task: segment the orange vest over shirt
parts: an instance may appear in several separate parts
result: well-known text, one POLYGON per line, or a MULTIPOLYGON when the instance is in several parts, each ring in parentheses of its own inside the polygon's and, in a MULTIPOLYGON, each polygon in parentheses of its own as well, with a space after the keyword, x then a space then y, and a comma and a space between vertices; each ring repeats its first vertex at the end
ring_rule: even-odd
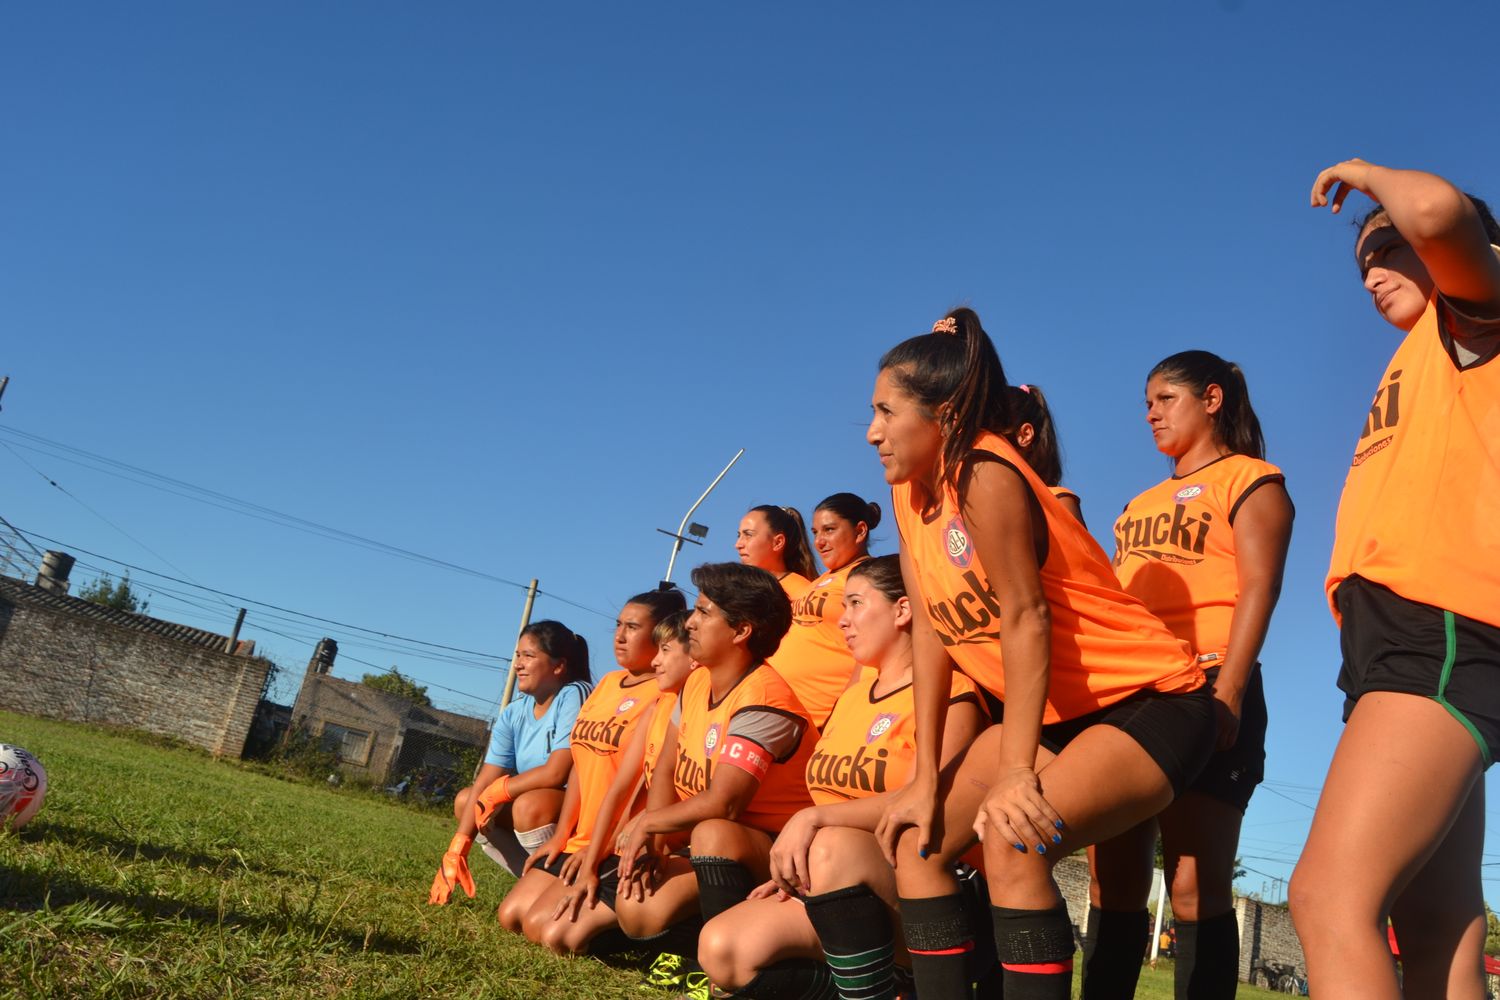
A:
POLYGON ((1334 595, 1343 579, 1356 574, 1412 600, 1500 627, 1500 357, 1460 371, 1442 344, 1439 317, 1451 307, 1435 298, 1395 353, 1381 381, 1357 443, 1340 502, 1326 593, 1336 621, 1340 618, 1334 595))
POLYGON ((574 833, 564 850, 573 853, 587 849, 600 806, 618 771, 619 755, 640 717, 659 695, 657 680, 651 673, 627 687, 625 682, 636 679, 627 670, 616 670, 602 678, 579 712, 571 734, 571 750, 579 795, 579 814, 574 833))
MULTIPOLYGON (((878 672, 874 667, 862 667, 859 680, 840 697, 807 764, 806 783, 814 803, 820 805, 880 794, 904 786, 916 753, 913 686, 909 683, 876 699, 873 694, 878 672)), ((968 699, 983 707, 973 681, 961 672, 952 672, 949 704, 968 699)))
POLYGON ((752 669, 717 704, 713 704, 710 671, 706 668, 695 669, 687 679, 678 705, 679 725, 677 763, 673 778, 679 799, 686 799, 708 788, 716 768, 721 765, 720 755, 735 728, 736 715, 767 711, 800 725, 801 733, 794 746, 773 758, 751 801, 739 816, 737 821, 774 835, 795 812, 811 804, 804 780, 805 765, 814 748, 817 734, 791 687, 775 670, 763 664, 752 669))
POLYGON ((1124 589, 1138 598, 1199 656, 1221 661, 1227 652, 1230 628, 1239 593, 1233 522, 1240 505, 1259 486, 1285 481, 1279 467, 1245 455, 1231 453, 1187 475, 1171 477, 1134 497, 1114 524, 1114 570, 1124 589))
MULTIPOLYGON (((977 438, 974 450, 994 455, 1016 470, 1026 481, 1045 520, 1047 551, 1039 573, 1051 616, 1049 684, 1042 722, 1049 724, 1083 716, 1147 689, 1168 693, 1193 691, 1204 684, 1204 675, 1186 645, 1119 584, 1102 549, 1081 524, 1068 512, 1004 438, 986 431, 977 438)), ((939 509, 923 516, 910 484, 893 485, 893 504, 904 550, 915 567, 921 590, 920 602, 950 657, 971 679, 1003 701, 1004 681, 1000 639, 1000 606, 962 520, 955 490, 945 484, 939 509)))
POLYGON ((791 627, 775 652, 766 661, 790 684, 815 725, 821 728, 857 666, 838 625, 843 609, 843 593, 848 574, 863 558, 826 574, 811 583, 801 597, 792 601, 793 619, 791 627))

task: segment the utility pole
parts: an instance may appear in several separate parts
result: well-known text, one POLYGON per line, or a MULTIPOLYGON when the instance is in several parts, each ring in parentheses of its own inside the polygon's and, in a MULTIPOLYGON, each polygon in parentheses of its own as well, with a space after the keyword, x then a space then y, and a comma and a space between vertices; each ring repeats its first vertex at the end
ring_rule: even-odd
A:
POLYGON ((529 585, 520 625, 500 703, 498 709, 503 710, 512 699, 516 682, 515 667, 515 658, 519 650, 519 643, 521 635, 528 626, 538 588, 538 580, 533 578, 529 585))
POLYGON ((702 525, 690 522, 690 518, 702 503, 744 453, 745 449, 741 448, 684 515, 676 533, 660 529, 655 530, 675 539, 665 576, 662 581, 662 589, 669 589, 676 558, 685 542, 702 545, 701 539, 707 535, 709 529, 702 525))
POLYGON ((9 376, 0 376, 0 398, 3 398, 4 393, 9 381, 9 376))

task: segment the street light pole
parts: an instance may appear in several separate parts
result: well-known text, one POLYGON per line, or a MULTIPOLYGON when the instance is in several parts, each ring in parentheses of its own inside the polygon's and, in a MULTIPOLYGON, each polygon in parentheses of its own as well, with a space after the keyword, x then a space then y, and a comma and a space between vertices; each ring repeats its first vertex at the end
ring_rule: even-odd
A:
POLYGON ((701 525, 689 524, 691 517, 702 503, 744 453, 745 449, 741 448, 684 515, 676 532, 668 532, 663 529, 656 530, 673 538, 674 542, 666 573, 662 582, 664 588, 670 585, 676 559, 684 542, 703 544, 698 540, 707 535, 708 529, 701 525))

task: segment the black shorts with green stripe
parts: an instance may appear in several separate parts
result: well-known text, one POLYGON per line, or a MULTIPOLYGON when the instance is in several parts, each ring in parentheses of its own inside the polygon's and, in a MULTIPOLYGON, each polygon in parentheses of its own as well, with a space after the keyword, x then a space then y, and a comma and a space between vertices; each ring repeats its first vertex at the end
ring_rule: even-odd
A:
POLYGON ((1356 575, 1341 582, 1335 596, 1343 622, 1341 633, 1342 665, 1337 684, 1346 696, 1343 715, 1346 722, 1359 698, 1369 692, 1382 691, 1421 695, 1437 701, 1472 735, 1479 747, 1487 769, 1500 753, 1500 628, 1435 607, 1406 599, 1388 589, 1356 575))

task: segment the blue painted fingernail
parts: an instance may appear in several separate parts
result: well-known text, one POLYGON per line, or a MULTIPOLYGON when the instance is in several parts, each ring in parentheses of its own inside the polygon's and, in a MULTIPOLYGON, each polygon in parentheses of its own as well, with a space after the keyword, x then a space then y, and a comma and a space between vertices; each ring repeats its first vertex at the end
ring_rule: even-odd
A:
POLYGON ((1058 830, 1064 829, 1064 822, 1061 820, 1057 820, 1054 825, 1058 830))
POLYGON ((1043 856, 1046 852, 1046 847, 1042 844, 1037 844, 1037 853, 1043 856))
POLYGON ((1023 844, 1018 842, 1013 845, 1018 852, 1025 853, 1026 850, 1023 844))
POLYGON ((919 858, 926 859, 928 855, 928 852, 926 848, 921 848, 923 849, 919 849, 919 858))
POLYGON ((1062 837, 1055 833, 1052 837, 1052 842, 1055 844, 1060 844, 1062 837))

